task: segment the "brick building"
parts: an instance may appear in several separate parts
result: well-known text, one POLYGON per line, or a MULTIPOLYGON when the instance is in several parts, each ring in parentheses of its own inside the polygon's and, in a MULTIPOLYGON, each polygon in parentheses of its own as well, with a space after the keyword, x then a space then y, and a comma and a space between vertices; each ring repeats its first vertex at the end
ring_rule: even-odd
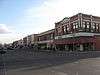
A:
POLYGON ((54 29, 53 29, 46 31, 39 34, 38 35, 38 47, 42 49, 48 49, 53 48, 54 36, 54 31, 55 33, 54 29))
POLYGON ((26 47, 31 47, 37 44, 38 40, 38 34, 32 34, 30 35, 29 35, 23 38, 23 46, 26 47))
POLYGON ((23 46, 23 40, 21 38, 20 40, 14 41, 12 44, 13 48, 19 48, 23 46))
MULTIPOLYGON (((66 17, 62 20, 56 23, 55 24, 55 28, 41 33, 39 34, 34 34, 27 36, 23 38, 23 45, 25 46, 29 46, 31 45, 38 48, 39 49, 53 49, 55 48, 57 50, 75 51, 83 51, 96 50, 100 50, 100 45, 99 47, 100 41, 100 17, 96 16, 90 15, 79 13, 75 15, 70 17, 66 17)), ((15 44, 18 42, 16 41, 13 43, 15 44)))
POLYGON ((99 43, 100 45, 100 17, 89 15, 80 13, 78 14, 77 14, 71 17, 65 18, 59 22, 55 23, 55 41, 56 49, 61 50, 75 51, 92 50, 99 50, 100 48, 99 43))
POLYGON ((27 36, 23 38, 23 46, 27 46, 28 44, 28 37, 27 36))
POLYGON ((37 39, 38 34, 33 34, 28 36, 27 37, 27 44, 29 45, 33 45, 31 44, 35 45, 33 44, 37 43, 38 39, 38 37, 37 39))

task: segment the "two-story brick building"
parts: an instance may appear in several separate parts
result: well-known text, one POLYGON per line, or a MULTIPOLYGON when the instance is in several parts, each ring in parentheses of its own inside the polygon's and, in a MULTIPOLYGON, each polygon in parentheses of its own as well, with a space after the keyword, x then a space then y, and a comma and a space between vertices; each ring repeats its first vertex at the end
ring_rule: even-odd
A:
POLYGON ((41 49, 49 49, 55 47, 53 46, 54 38, 54 31, 55 33, 54 29, 52 29, 47 31, 46 31, 39 34, 38 35, 38 47, 41 49))
MULTIPOLYGON (((96 50, 100 50, 100 45, 99 47, 100 41, 100 17, 96 16, 90 15, 79 13, 75 15, 70 17, 66 17, 62 20, 56 23, 55 24, 55 28, 41 33, 39 34, 34 34, 27 36, 23 38, 23 45, 26 46, 26 47, 31 45, 35 47, 38 47, 38 49, 52 49, 56 48, 54 49, 58 50, 75 51, 83 51, 96 50)), ((17 42, 18 44, 18 41, 15 41, 14 44, 15 46, 17 42)))
POLYGON ((100 48, 99 43, 100 45, 100 17, 89 15, 80 13, 78 14, 77 14, 71 17, 65 18, 59 22, 55 23, 55 42, 54 40, 56 47, 56 49, 63 50, 63 49, 65 50, 74 51, 81 50, 79 51, 88 50, 99 50, 100 48))

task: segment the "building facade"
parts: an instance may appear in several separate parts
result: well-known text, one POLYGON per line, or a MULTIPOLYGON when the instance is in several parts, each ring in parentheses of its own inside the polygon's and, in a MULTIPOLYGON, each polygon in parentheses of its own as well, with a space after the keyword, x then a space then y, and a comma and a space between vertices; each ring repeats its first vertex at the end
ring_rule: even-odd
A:
POLYGON ((27 42, 28 46, 31 47, 35 48, 37 46, 38 38, 38 34, 34 34, 27 36, 28 37, 27 42))
POLYGON ((54 46, 53 42, 54 44, 54 34, 55 30, 53 29, 46 31, 39 34, 38 37, 38 44, 37 42, 39 49, 52 49, 54 46))
POLYGON ((12 44, 13 48, 21 48, 23 45, 23 40, 21 38, 20 40, 14 41, 12 44))
MULTIPOLYGON (((100 50, 100 45, 99 47, 100 41, 100 17, 96 16, 90 15, 79 13, 75 15, 70 17, 66 17, 62 20, 56 23, 55 24, 55 28, 41 33, 39 34, 34 34, 27 36, 23 38, 23 46, 31 46, 35 48, 47 50, 48 49, 62 50, 71 51, 89 51, 100 50)), ((14 44, 18 43, 18 41, 15 41, 14 44)))
POLYGON ((37 44, 38 38, 38 34, 32 34, 30 35, 29 35, 23 38, 23 43, 24 47, 31 47, 37 44))
POLYGON ((98 45, 100 44, 100 39, 99 41, 100 35, 100 17, 89 15, 80 13, 78 14, 68 18, 65 18, 59 22, 55 23, 55 42, 56 48, 59 50, 63 50, 61 49, 71 51, 76 51, 91 50, 99 50, 100 48, 98 45))
POLYGON ((23 38, 23 46, 27 46, 28 44, 28 37, 27 36, 23 38))

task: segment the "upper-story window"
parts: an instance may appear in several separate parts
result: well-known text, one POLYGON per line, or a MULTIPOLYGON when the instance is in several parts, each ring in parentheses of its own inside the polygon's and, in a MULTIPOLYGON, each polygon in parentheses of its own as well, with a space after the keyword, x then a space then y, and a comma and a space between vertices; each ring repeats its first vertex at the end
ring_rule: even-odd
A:
POLYGON ((93 23, 92 24, 91 28, 94 29, 95 29, 95 25, 97 24, 93 23))
POLYGON ((78 23, 76 21, 76 28, 78 28, 78 23))
POLYGON ((64 32, 66 32, 66 27, 64 25, 63 30, 64 28, 64 32))
POLYGON ((50 40, 51 39, 55 38, 54 37, 52 32, 50 40))
POLYGON ((73 29, 77 29, 78 28, 78 24, 79 23, 75 22, 73 24, 73 29))
POLYGON ((58 35, 58 30, 59 29, 55 28, 55 34, 58 35))
POLYGON ((73 29, 77 28, 76 27, 75 23, 73 23, 73 29))
POLYGON ((89 25, 89 22, 87 22, 87 25, 89 25))
POLYGON ((91 27, 90 26, 90 23, 88 22, 86 22, 87 28, 91 27))
POLYGON ((83 25, 82 25, 84 29, 86 26, 86 22, 83 22, 83 25))
POLYGON ((66 31, 69 31, 69 27, 70 26, 66 25, 66 31))
POLYGON ((68 26, 67 30, 68 32, 70 28, 68 26))
POLYGON ((76 25, 76 28, 78 28, 78 25, 76 25))
POLYGON ((99 24, 96 24, 96 28, 98 31, 99 28, 99 24))
POLYGON ((61 35, 62 33, 62 26, 60 26, 56 29, 58 30, 58 35, 61 35))
POLYGON ((99 29, 100 26, 99 25, 100 25, 99 23, 98 25, 98 32, 100 32, 99 30, 100 30, 100 27, 99 29))
POLYGON ((65 34, 66 32, 66 27, 64 26, 62 26, 62 30, 61 34, 65 34))

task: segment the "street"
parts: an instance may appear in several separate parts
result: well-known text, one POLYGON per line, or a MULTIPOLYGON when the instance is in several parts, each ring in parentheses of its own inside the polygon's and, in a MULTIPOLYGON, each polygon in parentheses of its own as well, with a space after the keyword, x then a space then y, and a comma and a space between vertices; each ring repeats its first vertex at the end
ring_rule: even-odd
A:
POLYGON ((9 51, 4 55, 3 56, 3 61, 1 62, 0 62, 2 65, 0 67, 0 72, 2 72, 1 75, 99 75, 100 73, 100 60, 99 55, 100 57, 100 52, 53 52, 55 53, 51 52, 52 53, 48 52, 37 52, 29 51, 19 50, 21 51, 17 50, 13 50, 15 51, 9 51), (3 62, 5 66, 3 68, 3 66, 2 62, 3 62))
POLYGON ((44 68, 42 68, 34 70, 34 66, 30 67, 23 68, 19 69, 9 70, 7 71, 7 75, 100 75, 100 58, 92 58, 88 59, 85 59, 76 61, 71 63, 67 63, 55 66, 44 68))

